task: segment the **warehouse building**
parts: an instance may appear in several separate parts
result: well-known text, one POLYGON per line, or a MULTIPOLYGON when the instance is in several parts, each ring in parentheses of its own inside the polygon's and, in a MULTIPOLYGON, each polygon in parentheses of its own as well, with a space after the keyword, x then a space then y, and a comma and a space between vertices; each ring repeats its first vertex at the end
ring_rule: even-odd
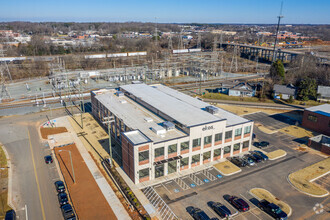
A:
POLYGON ((122 86, 118 90, 106 89, 91 92, 92 108, 93 115, 103 124, 112 119, 111 132, 121 144, 123 169, 132 180, 136 184, 174 173, 240 153, 250 150, 253 122, 194 98, 162 85, 131 84, 122 86))
POLYGON ((330 134, 330 104, 325 104, 317 106, 306 108, 304 111, 302 122, 302 126, 313 131, 315 131, 319 133, 324 134, 329 136, 330 134))

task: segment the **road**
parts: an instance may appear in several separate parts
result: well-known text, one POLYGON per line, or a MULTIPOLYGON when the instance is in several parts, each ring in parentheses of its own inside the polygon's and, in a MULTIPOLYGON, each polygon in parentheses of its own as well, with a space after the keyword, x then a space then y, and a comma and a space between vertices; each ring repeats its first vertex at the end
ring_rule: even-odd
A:
MULTIPOLYGON (((11 160, 11 164, 10 168, 12 172, 12 202, 20 220, 25 219, 31 219, 35 220, 44 219, 53 219, 55 220, 62 219, 62 217, 57 199, 57 194, 53 183, 60 178, 55 163, 46 165, 43 158, 46 155, 52 153, 46 145, 39 140, 38 127, 42 122, 47 121, 46 116, 50 112, 37 113, 21 116, 15 116, 0 118, 0 140, 4 145, 8 153, 11 160)), ((54 117, 65 115, 64 110, 58 110, 53 112, 54 117)))

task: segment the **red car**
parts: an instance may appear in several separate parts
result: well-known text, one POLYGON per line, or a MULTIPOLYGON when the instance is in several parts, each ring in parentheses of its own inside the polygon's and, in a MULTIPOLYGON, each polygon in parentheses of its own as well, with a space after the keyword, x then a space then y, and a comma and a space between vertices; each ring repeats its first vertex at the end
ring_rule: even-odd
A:
POLYGON ((245 212, 249 210, 250 208, 247 202, 246 202, 242 199, 235 196, 231 196, 228 198, 228 202, 233 206, 239 211, 241 212, 245 212))

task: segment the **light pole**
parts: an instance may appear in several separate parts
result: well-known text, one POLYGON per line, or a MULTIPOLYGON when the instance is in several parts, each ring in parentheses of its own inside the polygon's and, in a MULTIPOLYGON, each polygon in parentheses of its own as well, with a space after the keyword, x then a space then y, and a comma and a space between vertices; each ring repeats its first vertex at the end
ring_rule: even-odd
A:
POLYGON ((75 184, 76 180, 75 182, 75 177, 73 165, 72 159, 71 152, 70 150, 59 150, 59 152, 64 151, 68 151, 69 153, 71 164, 73 176, 73 181, 75 184))

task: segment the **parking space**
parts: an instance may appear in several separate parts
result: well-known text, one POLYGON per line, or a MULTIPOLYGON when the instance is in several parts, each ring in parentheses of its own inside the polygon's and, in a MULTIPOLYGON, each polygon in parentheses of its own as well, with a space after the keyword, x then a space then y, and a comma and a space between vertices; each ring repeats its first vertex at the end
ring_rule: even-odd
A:
POLYGON ((290 125, 294 125, 295 123, 295 121, 283 115, 279 114, 273 115, 269 115, 265 113, 261 112, 256 112, 258 113, 255 113, 243 116, 245 118, 249 120, 252 120, 258 123, 260 123, 267 127, 271 129, 276 130, 286 127, 290 125))

